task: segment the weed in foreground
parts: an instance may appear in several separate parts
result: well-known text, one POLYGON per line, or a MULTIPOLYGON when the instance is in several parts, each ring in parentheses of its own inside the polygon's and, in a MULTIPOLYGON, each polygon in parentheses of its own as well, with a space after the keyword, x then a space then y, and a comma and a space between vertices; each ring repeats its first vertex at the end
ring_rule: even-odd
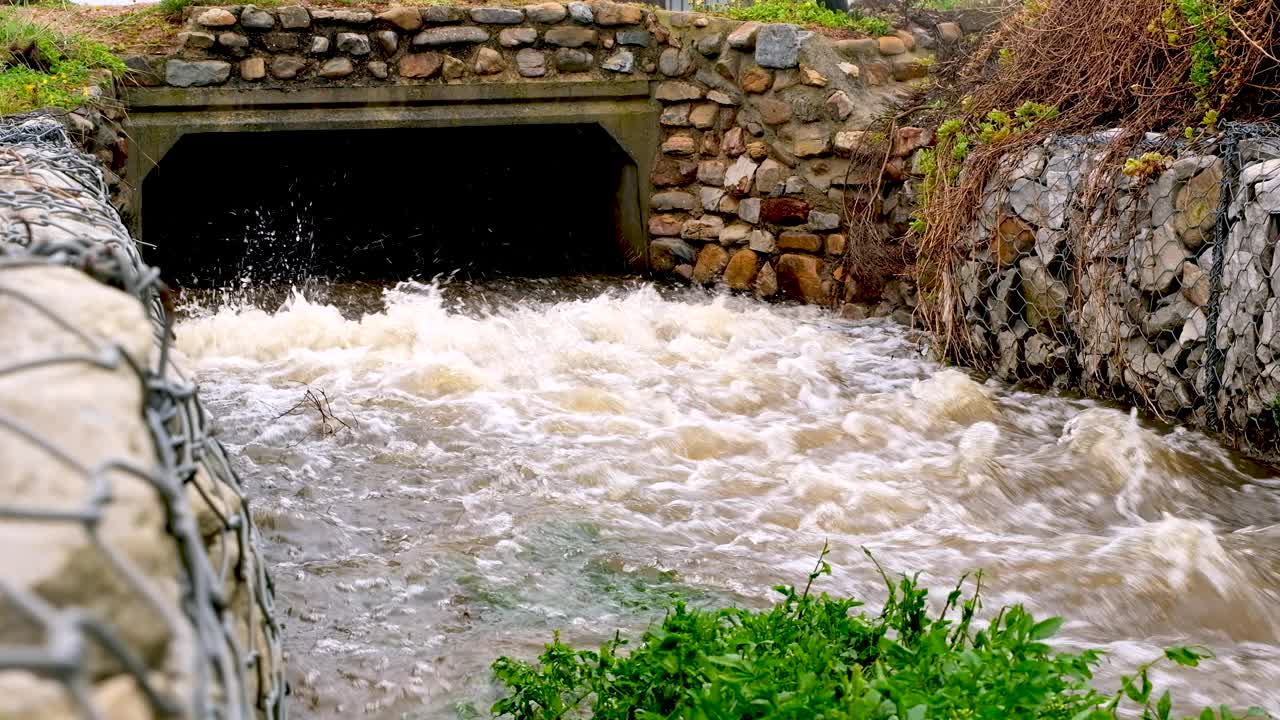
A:
POLYGON ((3 68, 0 72, 0 115, 18 113, 44 107, 71 109, 85 102, 95 81, 95 71, 106 71, 117 77, 125 72, 125 65, 106 45, 78 35, 63 33, 49 26, 35 22, 24 16, 18 8, 0 9, 0 47, 3 53, 3 68))
MULTIPOLYGON (((980 605, 981 573, 971 596, 964 593, 965 577, 948 596, 943 611, 932 617, 916 577, 904 577, 895 585, 880 568, 888 593, 883 611, 875 617, 856 611, 863 604, 852 599, 810 594, 814 580, 831 572, 825 547, 803 591, 780 585, 781 602, 766 612, 741 609, 699 610, 678 602, 659 626, 649 629, 627 653, 629 641, 617 635, 598 650, 578 650, 555 639, 534 664, 502 656, 492 666, 508 693, 491 707, 493 716, 527 720, 591 717, 597 720, 732 720, 752 718, 807 720, 866 718, 921 720, 928 718, 1028 718, 1060 720, 1113 720, 1123 714, 1161 720, 1171 718, 1172 700, 1168 691, 1157 696, 1147 675, 1159 661, 1194 667, 1210 653, 1196 648, 1169 648, 1162 657, 1124 677, 1118 693, 1101 693, 1091 685, 1093 671, 1103 657, 1098 651, 1056 652, 1045 642, 1062 626, 1062 618, 1035 619, 1020 606, 1002 609, 982 630, 973 622, 980 605)), ((1237 718, 1228 707, 1202 712, 1200 720, 1237 718)), ((1266 717, 1254 708, 1245 717, 1266 717)))

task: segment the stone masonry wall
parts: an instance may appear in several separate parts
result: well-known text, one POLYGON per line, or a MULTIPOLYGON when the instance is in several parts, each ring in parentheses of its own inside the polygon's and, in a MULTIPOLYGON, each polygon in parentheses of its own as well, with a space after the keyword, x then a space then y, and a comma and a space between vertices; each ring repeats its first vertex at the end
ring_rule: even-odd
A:
POLYGON ((1145 168, 1110 181, 1115 191, 1096 198, 1086 191, 1115 132, 1086 137, 1054 138, 1009 162, 991 182, 954 275, 964 321, 977 360, 1006 380, 1082 389, 1089 394, 1146 406, 1164 417, 1222 431, 1258 449, 1274 450, 1277 400, 1280 396, 1280 253, 1276 253, 1280 207, 1280 142, 1265 138, 1237 138, 1229 132, 1215 145, 1162 150, 1166 155, 1149 156, 1145 168))
POLYGON ((652 174, 648 221, 651 270, 701 284, 723 283, 734 290, 820 303, 837 299, 837 259, 845 251, 844 192, 870 180, 849 174, 849 154, 868 122, 926 77, 936 53, 960 42, 965 32, 957 22, 910 28, 888 37, 834 40, 790 25, 741 23, 722 18, 607 2, 547 3, 517 7, 393 7, 380 13, 359 9, 258 8, 251 5, 189 8, 179 48, 168 55, 128 58, 138 83, 188 87, 268 88, 516 82, 601 82, 646 79, 661 110, 662 142, 652 174))

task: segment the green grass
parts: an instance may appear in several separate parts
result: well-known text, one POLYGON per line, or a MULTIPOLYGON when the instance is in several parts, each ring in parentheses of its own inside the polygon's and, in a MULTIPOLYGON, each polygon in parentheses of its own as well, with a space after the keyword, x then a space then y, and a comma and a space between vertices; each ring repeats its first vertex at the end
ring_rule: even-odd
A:
POLYGON ((875 36, 890 34, 892 27, 886 20, 872 16, 856 16, 831 10, 819 4, 814 0, 760 0, 751 5, 735 0, 726 5, 707 7, 706 11, 736 19, 770 23, 790 23, 805 26, 852 30, 875 36))
MULTIPOLYGON (((1019 606, 1005 609, 981 629, 975 621, 981 586, 966 598, 960 584, 949 596, 941 613, 932 614, 916 578, 903 578, 896 585, 885 576, 889 596, 882 612, 872 617, 858 611, 859 601, 810 594, 813 581, 831 569, 821 557, 803 592, 780 586, 781 601, 770 610, 699 610, 677 603, 660 625, 649 629, 633 647, 619 635, 596 650, 574 649, 555 638, 535 663, 504 657, 492 664, 496 676, 508 692, 490 708, 493 716, 525 720, 554 720, 591 717, 595 720, 912 720, 986 718, 993 720, 1113 720, 1124 715, 1161 720, 1172 717, 1170 693, 1156 694, 1149 679, 1150 668, 1161 661, 1194 667, 1209 655, 1206 650, 1175 648, 1123 678, 1118 692, 1101 692, 1092 686, 1092 673, 1103 657, 1098 651, 1056 652, 1047 642, 1063 624, 1061 618, 1036 619, 1019 606)), ((1228 720, 1238 716, 1225 706, 1200 714, 1200 720, 1228 720)), ((1266 715, 1254 708, 1245 717, 1266 715)))
POLYGON ((4 49, 6 66, 0 73, 0 116, 49 107, 71 109, 83 104, 89 96, 89 88, 95 83, 95 72, 105 70, 118 77, 126 71, 123 62, 105 45, 74 34, 66 34, 47 26, 32 22, 16 8, 0 8, 0 48, 9 48, 33 42, 50 64, 47 73, 16 63, 11 53, 4 49))

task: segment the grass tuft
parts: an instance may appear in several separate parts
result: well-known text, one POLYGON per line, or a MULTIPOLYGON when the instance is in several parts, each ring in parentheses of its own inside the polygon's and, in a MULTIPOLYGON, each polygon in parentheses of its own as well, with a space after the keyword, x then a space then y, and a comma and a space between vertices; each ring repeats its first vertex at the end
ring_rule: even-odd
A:
POLYGON ((874 36, 886 35, 893 31, 890 23, 879 17, 839 12, 818 4, 815 0, 758 0, 753 3, 748 0, 732 0, 726 4, 698 8, 710 13, 717 14, 740 20, 770 23, 789 23, 809 27, 820 27, 854 31, 874 36))

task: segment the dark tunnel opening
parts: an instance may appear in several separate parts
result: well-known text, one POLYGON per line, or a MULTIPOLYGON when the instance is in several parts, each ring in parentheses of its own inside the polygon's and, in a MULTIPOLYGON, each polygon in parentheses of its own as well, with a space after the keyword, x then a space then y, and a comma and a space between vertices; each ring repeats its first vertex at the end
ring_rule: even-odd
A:
POLYGON ((147 177, 142 188, 142 238, 149 261, 163 269, 165 281, 180 287, 220 287, 326 279, 383 282, 453 273, 462 278, 531 277, 627 271, 630 257, 621 227, 627 195, 624 174, 632 163, 604 129, 594 124, 209 134, 185 135, 147 177))

